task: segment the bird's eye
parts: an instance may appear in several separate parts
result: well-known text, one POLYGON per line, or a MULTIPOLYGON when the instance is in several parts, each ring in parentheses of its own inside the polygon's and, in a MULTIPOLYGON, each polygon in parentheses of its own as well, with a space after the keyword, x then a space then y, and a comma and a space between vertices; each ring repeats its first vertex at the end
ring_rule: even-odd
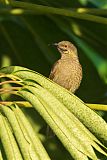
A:
POLYGON ((67 45, 63 46, 66 48, 67 48, 67 45))

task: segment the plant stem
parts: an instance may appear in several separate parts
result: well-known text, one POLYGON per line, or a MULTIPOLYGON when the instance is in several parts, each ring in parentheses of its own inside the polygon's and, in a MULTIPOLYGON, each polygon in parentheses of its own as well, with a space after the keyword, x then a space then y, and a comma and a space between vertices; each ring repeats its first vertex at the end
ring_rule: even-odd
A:
MULTIPOLYGON (((31 108, 32 106, 29 102, 23 101, 12 101, 14 102, 8 101, 0 101, 0 104, 5 105, 11 105, 15 103, 19 105, 21 107, 31 108)), ((107 105, 101 104, 90 104, 86 103, 87 106, 92 109, 97 110, 107 111, 107 105)))
POLYGON ((1 87, 0 92, 4 91, 8 91, 17 90, 21 89, 21 87, 10 87, 8 88, 2 88, 1 87))
POLYGON ((90 104, 86 103, 87 106, 92 109, 95 110, 107 111, 107 105, 101 104, 90 104))
POLYGON ((9 83, 13 83, 21 85, 23 84, 19 82, 21 81, 8 80, 10 81, 4 81, 0 83, 0 85, 9 84, 9 83))
POLYGON ((23 101, 12 101, 14 102, 8 101, 0 101, 0 104, 9 106, 15 103, 16 104, 20 106, 21 107, 31 108, 32 106, 29 102, 23 101))

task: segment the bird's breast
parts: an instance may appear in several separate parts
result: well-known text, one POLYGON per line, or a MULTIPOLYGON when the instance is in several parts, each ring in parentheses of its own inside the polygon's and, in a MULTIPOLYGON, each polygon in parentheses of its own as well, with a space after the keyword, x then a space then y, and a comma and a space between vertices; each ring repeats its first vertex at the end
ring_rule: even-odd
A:
POLYGON ((60 85, 64 87, 72 92, 76 92, 74 91, 79 87, 82 77, 82 68, 79 62, 79 61, 72 60, 66 59, 68 60, 59 60, 55 68, 53 81, 54 81, 60 85))

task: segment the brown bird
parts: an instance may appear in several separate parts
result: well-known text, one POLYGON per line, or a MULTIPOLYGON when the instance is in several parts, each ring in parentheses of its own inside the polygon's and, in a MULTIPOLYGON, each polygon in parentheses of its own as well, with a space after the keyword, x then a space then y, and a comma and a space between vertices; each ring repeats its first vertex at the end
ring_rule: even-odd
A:
POLYGON ((68 41, 62 41, 58 43, 53 44, 58 47, 57 48, 61 55, 61 57, 54 65, 51 71, 49 78, 51 79, 58 84, 67 89, 73 93, 77 90, 80 85, 82 78, 82 69, 81 65, 79 61, 79 57, 78 56, 76 47, 70 42, 68 41))

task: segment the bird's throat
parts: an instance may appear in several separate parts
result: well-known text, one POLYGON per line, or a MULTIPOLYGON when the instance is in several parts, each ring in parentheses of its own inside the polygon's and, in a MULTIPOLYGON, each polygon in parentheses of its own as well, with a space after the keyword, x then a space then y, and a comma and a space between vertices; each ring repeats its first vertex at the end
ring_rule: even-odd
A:
POLYGON ((72 59, 78 61, 78 56, 73 54, 61 54, 61 59, 65 60, 66 59, 72 59))

